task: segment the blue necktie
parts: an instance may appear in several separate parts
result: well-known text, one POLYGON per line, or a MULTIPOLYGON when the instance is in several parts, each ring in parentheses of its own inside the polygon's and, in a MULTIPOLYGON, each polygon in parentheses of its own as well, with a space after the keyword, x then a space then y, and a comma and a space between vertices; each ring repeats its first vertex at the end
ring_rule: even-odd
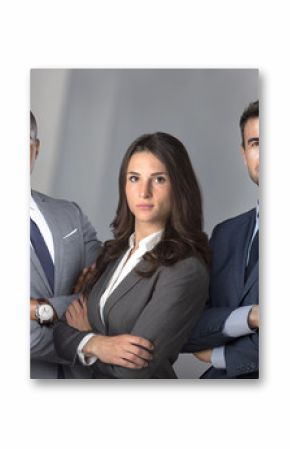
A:
POLYGON ((255 235, 253 240, 252 243, 249 256, 249 260, 245 271, 245 281, 247 280, 250 274, 253 269, 259 258, 259 230, 258 230, 255 235))
POLYGON ((43 237, 40 232, 38 227, 32 219, 30 219, 30 239, 33 246, 36 254, 41 264, 46 276, 52 290, 54 290, 54 265, 48 249, 43 237))

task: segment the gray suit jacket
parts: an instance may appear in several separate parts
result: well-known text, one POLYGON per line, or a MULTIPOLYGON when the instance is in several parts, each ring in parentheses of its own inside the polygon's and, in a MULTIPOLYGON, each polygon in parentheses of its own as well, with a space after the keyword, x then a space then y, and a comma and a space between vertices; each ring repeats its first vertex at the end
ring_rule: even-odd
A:
MULTIPOLYGON (((63 315, 67 307, 77 296, 71 294, 75 282, 82 269, 94 262, 101 244, 97 239, 95 230, 76 204, 63 200, 54 199, 36 192, 32 192, 32 196, 45 218, 53 237, 55 256, 55 280, 54 291, 52 291, 38 258, 31 246, 31 297, 49 299, 59 317, 63 315)), ((30 335, 31 378, 57 378, 57 362, 65 362, 56 355, 53 340, 53 328, 39 325, 36 321, 31 320, 30 335)), ((88 377, 88 370, 80 370, 76 373, 67 366, 64 370, 65 377, 88 377)))
MULTIPOLYGON (((139 370, 129 369, 107 364, 98 361, 92 366, 95 378, 176 378, 172 365, 177 358, 181 347, 185 342, 194 323, 198 320, 206 301, 208 288, 208 273, 203 264, 195 258, 191 257, 180 261, 170 267, 160 266, 150 278, 141 277, 134 269, 119 285, 108 298, 104 308, 105 327, 102 322, 99 311, 99 301, 115 269, 121 258, 109 265, 90 293, 88 301, 88 309, 89 319, 94 332, 110 336, 127 333, 143 337, 153 342, 154 346, 153 359, 146 368, 139 370)), ((78 345, 87 332, 79 332, 68 325, 64 319, 60 319, 54 330, 55 343, 57 352, 74 366, 79 362, 76 354, 78 345)), ((145 268, 147 263, 143 259, 135 268, 141 270, 145 268)))

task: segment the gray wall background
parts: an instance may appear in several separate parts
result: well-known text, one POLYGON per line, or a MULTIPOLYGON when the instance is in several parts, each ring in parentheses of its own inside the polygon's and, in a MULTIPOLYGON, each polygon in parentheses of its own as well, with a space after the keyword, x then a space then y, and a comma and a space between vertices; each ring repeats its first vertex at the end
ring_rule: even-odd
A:
MULTIPOLYGON (((109 225, 114 217, 117 199, 117 184, 118 172, 123 155, 131 142, 142 133, 158 131, 170 132, 184 143, 189 153, 203 193, 205 225, 205 230, 210 234, 214 225, 228 217, 236 215, 254 206, 257 199, 257 189, 249 179, 239 151, 240 142, 239 119, 242 112, 249 102, 258 99, 258 70, 254 69, 70 69, 31 69, 31 108, 38 122, 41 151, 32 176, 32 188, 58 198, 73 200, 79 204, 97 230, 100 239, 105 240, 111 237, 109 225)), ((180 378, 196 378, 208 367, 190 355, 181 355, 174 366, 180 378)))

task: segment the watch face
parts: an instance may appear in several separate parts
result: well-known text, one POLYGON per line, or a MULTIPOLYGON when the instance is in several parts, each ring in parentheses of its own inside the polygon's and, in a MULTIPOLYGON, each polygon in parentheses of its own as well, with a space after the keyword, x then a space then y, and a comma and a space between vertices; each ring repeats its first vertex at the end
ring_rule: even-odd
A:
POLYGON ((53 309, 50 305, 46 304, 43 304, 39 306, 39 312, 38 310, 40 320, 43 321, 51 321, 53 317, 53 309))

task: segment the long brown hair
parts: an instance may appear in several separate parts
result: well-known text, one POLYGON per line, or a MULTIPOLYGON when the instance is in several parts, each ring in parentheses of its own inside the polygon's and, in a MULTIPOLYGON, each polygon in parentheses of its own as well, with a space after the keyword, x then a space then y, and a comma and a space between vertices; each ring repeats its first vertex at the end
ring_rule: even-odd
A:
POLYGON ((134 217, 128 206, 125 190, 128 166, 130 159, 135 152, 149 151, 165 165, 170 179, 172 192, 172 209, 160 242, 151 251, 146 253, 142 258, 149 262, 146 272, 137 272, 143 276, 151 276, 159 265, 172 265, 178 261, 190 256, 196 256, 208 266, 209 262, 209 251, 207 235, 203 231, 203 219, 201 195, 196 176, 184 145, 176 138, 169 134, 161 132, 150 134, 145 134, 135 140, 129 147, 122 161, 119 176, 119 200, 116 215, 111 225, 114 239, 105 242, 102 252, 96 262, 96 269, 90 287, 99 278, 110 262, 117 259, 128 247, 129 236, 134 232, 134 217))

